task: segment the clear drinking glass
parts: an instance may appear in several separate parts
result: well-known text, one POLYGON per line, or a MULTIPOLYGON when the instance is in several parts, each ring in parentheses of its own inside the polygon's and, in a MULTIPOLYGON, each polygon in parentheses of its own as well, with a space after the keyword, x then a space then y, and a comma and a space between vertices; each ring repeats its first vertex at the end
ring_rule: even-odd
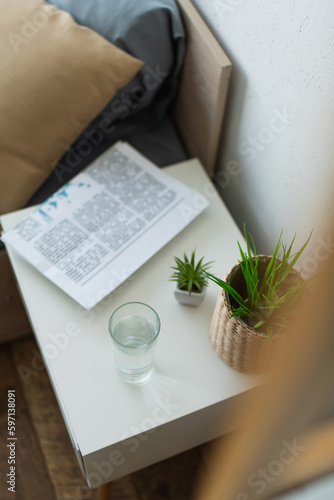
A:
POLYGON ((129 383, 136 384, 142 384, 150 379, 154 370, 154 355, 158 337, 160 330, 160 320, 158 315, 154 309, 148 305, 140 302, 129 302, 122 305, 115 310, 111 316, 109 322, 109 330, 113 345, 113 352, 115 364, 118 373, 123 380, 129 383))

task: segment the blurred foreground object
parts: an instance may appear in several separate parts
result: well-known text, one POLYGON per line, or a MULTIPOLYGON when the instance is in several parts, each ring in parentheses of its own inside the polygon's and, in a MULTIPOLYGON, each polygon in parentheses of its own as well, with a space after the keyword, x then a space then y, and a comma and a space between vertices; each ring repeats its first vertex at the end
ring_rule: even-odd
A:
POLYGON ((224 448, 217 447, 213 454, 210 475, 203 477, 197 489, 196 500, 242 500, 270 498, 288 489, 302 484, 334 470, 334 429, 333 406, 334 356, 334 257, 330 256, 322 265, 319 281, 314 288, 314 292, 303 299, 299 306, 299 313, 296 320, 289 329, 286 342, 279 348, 267 381, 259 390, 243 401, 233 419, 239 422, 241 430, 224 440, 224 448))

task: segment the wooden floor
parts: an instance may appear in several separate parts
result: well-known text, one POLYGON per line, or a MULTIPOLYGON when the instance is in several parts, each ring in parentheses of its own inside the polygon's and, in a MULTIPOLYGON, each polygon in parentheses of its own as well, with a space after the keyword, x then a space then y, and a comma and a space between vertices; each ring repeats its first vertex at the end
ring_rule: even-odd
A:
MULTIPOLYGON (((4 500, 10 499, 21 500, 65 500, 74 499, 97 500, 97 491, 88 489, 82 476, 47 374, 40 356, 34 337, 30 336, 24 339, 0 346, 0 467, 1 473, 0 498, 4 500), (9 492, 3 476, 9 473, 7 439, 7 392, 10 388, 16 390, 16 494, 9 492)), ((190 500, 200 472, 207 469, 210 444, 196 448, 125 477, 114 482, 111 495, 112 500, 190 500)))

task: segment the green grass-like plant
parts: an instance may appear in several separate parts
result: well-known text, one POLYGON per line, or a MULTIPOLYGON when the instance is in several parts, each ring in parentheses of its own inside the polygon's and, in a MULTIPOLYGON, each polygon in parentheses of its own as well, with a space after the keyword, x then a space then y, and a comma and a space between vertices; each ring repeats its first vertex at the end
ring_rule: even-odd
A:
POLYGON ((200 293, 204 287, 208 284, 206 272, 211 266, 212 262, 203 263, 204 256, 196 263, 195 250, 191 254, 190 260, 185 253, 182 261, 179 257, 174 257, 175 263, 177 265, 171 267, 174 271, 169 280, 172 281, 178 282, 178 288, 189 292, 189 294, 193 293, 200 293))
POLYGON ((204 271, 207 277, 226 291, 234 300, 236 306, 232 306, 232 316, 240 316, 251 328, 264 330, 271 341, 275 331, 288 326, 288 316, 294 311, 291 307, 305 288, 310 285, 313 280, 304 281, 298 272, 292 270, 310 240, 312 233, 302 247, 297 252, 291 253, 296 234, 288 247, 282 244, 282 230, 274 251, 268 261, 267 266, 262 272, 263 276, 260 280, 261 256, 257 253, 253 237, 246 230, 244 224, 244 232, 246 243, 246 251, 243 251, 239 242, 238 243, 241 258, 239 262, 246 290, 246 296, 242 296, 233 286, 217 277, 204 271), (285 312, 284 317, 281 311, 285 305, 285 312))

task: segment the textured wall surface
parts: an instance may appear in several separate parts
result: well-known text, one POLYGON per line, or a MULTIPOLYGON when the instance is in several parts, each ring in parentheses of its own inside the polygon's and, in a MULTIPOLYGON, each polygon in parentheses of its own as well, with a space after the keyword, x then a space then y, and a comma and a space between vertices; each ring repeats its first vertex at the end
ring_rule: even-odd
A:
POLYGON ((288 242, 297 231, 296 247, 305 240, 311 229, 315 228, 310 250, 314 259, 319 245, 326 248, 318 251, 319 256, 334 250, 334 245, 327 241, 326 245, 321 241, 328 233, 318 229, 321 221, 330 221, 330 203, 334 193, 334 156, 333 135, 334 85, 334 2, 327 0, 193 0, 223 46, 233 63, 233 72, 216 176, 223 198, 240 227, 245 222, 257 241, 261 251, 271 252, 281 229, 284 228, 284 239, 288 242))

